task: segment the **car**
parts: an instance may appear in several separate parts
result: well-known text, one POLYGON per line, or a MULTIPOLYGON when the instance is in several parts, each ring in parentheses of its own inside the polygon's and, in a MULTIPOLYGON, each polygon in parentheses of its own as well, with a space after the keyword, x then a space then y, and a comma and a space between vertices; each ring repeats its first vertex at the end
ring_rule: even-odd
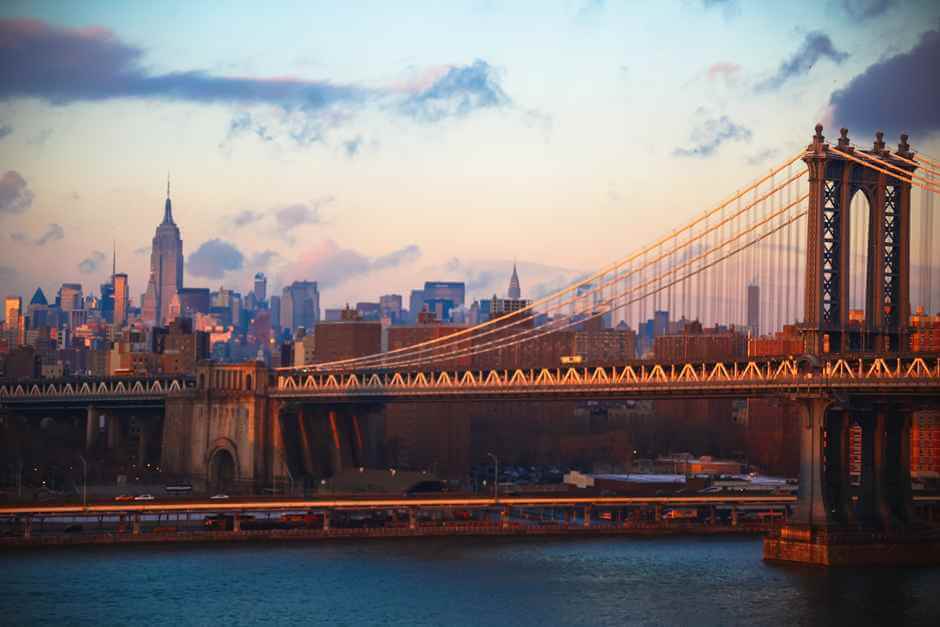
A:
POLYGON ((135 498, 131 495, 123 494, 118 496, 117 496, 113 499, 116 501, 131 501, 135 498))
POLYGON ((140 494, 134 497, 133 500, 136 501, 154 501, 155 497, 149 494, 144 493, 146 494, 140 494))
POLYGON ((211 495, 210 500, 223 500, 231 498, 226 494, 223 494, 221 493, 219 494, 211 495))

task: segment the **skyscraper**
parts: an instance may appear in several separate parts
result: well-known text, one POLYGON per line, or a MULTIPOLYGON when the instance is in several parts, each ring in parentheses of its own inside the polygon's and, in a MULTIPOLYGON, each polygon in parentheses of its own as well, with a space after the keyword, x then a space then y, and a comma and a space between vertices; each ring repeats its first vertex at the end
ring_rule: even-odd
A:
POLYGON ((157 228, 152 242, 151 263, 151 273, 145 298, 147 302, 143 303, 145 323, 164 324, 168 321, 170 306, 173 297, 183 285, 183 267, 182 242, 179 229, 173 221, 169 182, 168 180, 163 222, 157 228))
POLYGON ((319 298, 317 283, 308 281, 294 281, 291 285, 283 288, 280 307, 281 311, 280 322, 282 327, 294 331, 300 326, 310 331, 320 319, 319 298))
POLYGON ((21 297, 15 296, 6 296, 4 303, 4 319, 8 327, 18 318, 22 309, 22 301, 21 297))
POLYGON ((267 285, 267 279, 263 272, 257 272, 254 277, 254 294, 258 303, 264 302, 267 297, 266 293, 267 285))
POLYGON ((747 285, 746 305, 747 309, 747 325, 752 336, 758 336, 760 333, 760 315, 759 286, 755 284, 747 285))
POLYGON ((47 300, 41 288, 37 288, 29 304, 29 315, 31 328, 39 328, 47 325, 49 318, 49 309, 47 300))
POLYGON ((128 278, 127 274, 122 273, 113 275, 113 293, 114 305, 113 324, 117 327, 121 327, 127 322, 128 308, 128 278))
POLYGON ((521 290, 515 262, 514 264, 507 294, 508 299, 513 300, 517 300, 521 299, 521 290))

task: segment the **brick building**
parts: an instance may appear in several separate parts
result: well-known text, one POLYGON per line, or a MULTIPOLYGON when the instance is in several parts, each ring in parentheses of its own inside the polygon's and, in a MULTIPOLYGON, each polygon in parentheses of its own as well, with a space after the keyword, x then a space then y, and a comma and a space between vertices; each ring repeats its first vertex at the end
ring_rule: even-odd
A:
POLYGON ((382 326, 380 321, 362 321, 356 311, 347 307, 342 313, 342 319, 338 321, 317 323, 314 331, 315 353, 315 361, 320 363, 365 356, 380 353, 382 344, 382 326))
POLYGON ((915 413, 912 420, 911 437, 911 473, 938 473, 940 477, 940 411, 926 411, 915 413))
POLYGON ((658 336, 654 341, 654 355, 656 360, 667 363, 700 362, 710 362, 746 358, 748 349, 747 336, 733 330, 703 329, 698 322, 687 325, 684 333, 658 336))

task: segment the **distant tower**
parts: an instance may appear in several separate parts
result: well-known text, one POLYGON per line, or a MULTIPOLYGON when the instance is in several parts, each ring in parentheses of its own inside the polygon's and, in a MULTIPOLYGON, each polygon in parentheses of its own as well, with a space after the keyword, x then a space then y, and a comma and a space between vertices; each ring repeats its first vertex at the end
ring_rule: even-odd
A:
POLYGON ((750 331, 751 335, 757 337, 760 333, 760 287, 754 283, 747 286, 746 300, 747 316, 747 325, 750 331))
POLYGON ((512 275, 511 277, 507 294, 508 299, 515 300, 519 300, 521 297, 521 293, 520 284, 515 262, 514 262, 512 275))
POLYGON ((266 301, 266 296, 267 280, 264 273, 259 272, 254 275, 254 293, 256 300, 260 303, 266 301))
POLYGON ((150 282, 152 286, 148 284, 147 294, 153 294, 153 320, 148 319, 147 311, 144 315, 145 321, 161 325, 168 322, 170 306, 173 297, 183 286, 183 266, 182 243, 179 229, 173 220, 170 196, 170 183, 168 178, 164 217, 162 222, 157 228, 152 244, 150 282))

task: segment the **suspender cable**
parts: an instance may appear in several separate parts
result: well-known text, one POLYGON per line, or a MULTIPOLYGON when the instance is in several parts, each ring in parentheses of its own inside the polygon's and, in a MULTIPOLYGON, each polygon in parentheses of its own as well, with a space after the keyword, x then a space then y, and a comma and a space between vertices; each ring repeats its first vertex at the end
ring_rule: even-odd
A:
MULTIPOLYGON (((504 338, 507 342, 500 344, 500 340, 495 340, 479 346, 452 352, 441 356, 439 358, 467 357, 499 349, 509 348, 565 329, 579 322, 578 320, 567 320, 564 324, 552 329, 539 329, 540 333, 532 337, 509 341, 521 334, 504 338)), ((714 265, 728 259, 749 248, 755 246, 781 228, 805 215, 805 210, 769 231, 762 232, 757 236, 747 240, 736 248, 731 249, 719 258, 711 260, 708 266, 700 265, 702 255, 683 265, 689 268, 689 272, 700 273, 714 265)), ((650 296, 655 289, 662 289, 657 284, 658 279, 654 277, 637 286, 637 290, 644 290, 640 295, 631 295, 625 302, 617 304, 609 303, 610 308, 621 308, 639 300, 643 300, 650 296)), ((760 221, 757 226, 762 228, 779 214, 784 214, 808 197, 802 197, 799 201, 775 214, 760 221)), ((422 365, 423 361, 419 360, 414 362, 396 362, 388 366, 402 368, 422 365)), ((738 233, 726 243, 734 241, 752 233, 738 233)), ((602 314, 598 313, 589 315, 584 321, 588 321, 602 314)))
MULTIPOLYGON (((501 331, 507 326, 511 326, 525 322, 528 318, 525 314, 539 305, 556 301, 560 303, 563 296, 581 288, 585 282, 582 281, 534 302, 518 311, 492 319, 473 327, 459 331, 444 337, 426 341, 407 347, 375 355, 310 365, 303 370, 324 370, 330 367, 352 368, 356 366, 371 367, 381 366, 397 355, 408 353, 415 355, 442 349, 451 344, 466 341, 466 336, 501 322, 501 326, 476 334, 475 339, 501 331), (508 321, 513 317, 516 321, 508 321)), ((601 276, 612 269, 616 270, 641 258, 645 259, 652 246, 648 246, 593 277, 601 276)), ((675 233, 677 238, 685 230, 689 230, 689 238, 682 247, 690 250, 701 235, 696 236, 694 232, 695 227, 702 222, 704 218, 699 218, 675 233)), ((748 204, 735 215, 751 211, 759 200, 756 187, 750 186, 745 191, 754 190, 754 202, 748 204)), ((645 307, 642 302, 637 304, 637 325, 641 322, 645 307)), ((806 175, 806 171, 802 171, 792 179, 797 180, 806 175)), ((549 307, 547 313, 563 305, 549 307)), ((734 199, 738 201, 743 193, 738 193, 734 199)), ((292 370, 295 368, 280 368, 280 370, 292 370)))
MULTIPOLYGON (((475 347, 471 347, 424 359, 410 361, 406 359, 385 363, 384 367, 411 367, 421 365, 429 365, 447 358, 459 356, 464 357, 518 345, 564 329, 583 321, 592 319, 602 314, 589 314, 584 320, 574 319, 562 320, 563 324, 552 328, 527 329, 512 335, 495 339, 475 347), (538 331, 534 336, 522 337, 533 331, 538 331)), ((753 233, 757 232, 778 215, 785 214, 807 198, 804 196, 794 203, 763 219, 755 225, 750 232, 738 232, 722 244, 729 245, 743 238, 745 241, 738 248, 716 260, 710 261, 708 267, 701 264, 704 253, 690 259, 682 264, 680 270, 687 270, 687 274, 699 274, 715 264, 755 245, 768 236, 771 232, 748 239, 753 233)), ((643 300, 651 296, 661 282, 659 277, 645 278, 641 284, 635 287, 627 302, 619 304, 615 308, 620 308, 632 302, 643 300), (635 295, 639 291, 643 292, 639 295, 635 295)))

